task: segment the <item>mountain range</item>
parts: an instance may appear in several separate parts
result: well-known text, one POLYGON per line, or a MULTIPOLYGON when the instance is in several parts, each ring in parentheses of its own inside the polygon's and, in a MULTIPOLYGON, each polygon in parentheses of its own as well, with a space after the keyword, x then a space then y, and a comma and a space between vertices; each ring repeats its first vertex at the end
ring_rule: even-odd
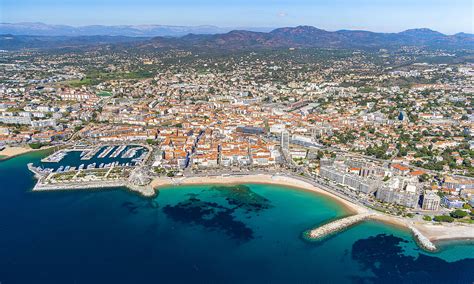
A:
POLYGON ((126 32, 120 35, 110 34, 106 35, 58 36, 22 35, 4 34, 0 36, 0 49, 11 50, 26 48, 49 48, 76 47, 109 44, 117 48, 164 49, 225 50, 229 51, 238 50, 292 48, 328 48, 361 49, 399 48, 403 46, 413 46, 425 48, 444 49, 465 49, 474 50, 474 34, 460 33, 452 35, 447 35, 428 29, 412 29, 397 33, 381 33, 357 30, 350 30, 328 31, 309 26, 290 27, 278 28, 268 32, 243 30, 234 30, 223 33, 191 33, 181 36, 132 37, 126 36, 126 32))
MULTIPOLYGON (((77 27, 65 25, 52 25, 41 23, 23 22, 25 23, 0 23, 0 34, 22 35, 39 36, 117 36, 140 37, 172 36, 174 37, 183 36, 191 33, 196 34, 213 34, 224 33, 237 29, 234 27, 218 27, 209 25, 193 26, 150 25, 119 25, 115 26, 95 25, 79 26, 77 27)), ((252 31, 269 31, 273 28, 258 28, 246 27, 241 29, 252 31)))
POLYGON ((474 34, 469 34, 461 33, 453 35, 447 35, 428 29, 414 29, 408 30, 398 33, 379 33, 366 31, 350 30, 342 30, 333 32, 320 29, 310 26, 299 26, 295 27, 278 28, 269 32, 259 32, 240 30, 232 31, 224 34, 206 35, 199 35, 191 34, 177 38, 156 37, 148 41, 140 44, 144 47, 167 48, 171 47, 176 48, 186 48, 191 46, 195 48, 216 49, 228 49, 232 50, 239 49, 278 48, 353 48, 367 49, 394 48, 404 46, 414 46, 434 48, 459 48, 474 49, 474 34))

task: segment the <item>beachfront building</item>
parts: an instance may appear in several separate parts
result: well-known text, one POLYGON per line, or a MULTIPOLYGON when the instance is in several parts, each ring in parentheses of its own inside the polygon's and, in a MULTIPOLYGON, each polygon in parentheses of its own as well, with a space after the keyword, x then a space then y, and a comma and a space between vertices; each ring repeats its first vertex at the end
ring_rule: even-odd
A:
POLYGON ((424 210, 437 211, 439 208, 441 202, 441 198, 433 191, 425 191, 422 202, 422 209, 424 210))
POLYGON ((444 196, 442 199, 442 204, 448 208, 450 209, 457 208, 462 208, 464 204, 464 203, 459 197, 455 196, 444 196))
POLYGON ((366 178, 356 175, 348 173, 334 167, 330 166, 321 166, 320 171, 320 176, 321 176, 337 183, 347 186, 353 190, 359 191, 367 194, 371 194, 375 192, 380 185, 380 182, 377 180, 366 178))
POLYGON ((337 183, 342 184, 344 183, 344 174, 345 173, 341 172, 333 167, 321 167, 319 173, 321 177, 325 178, 337 183))
POLYGON ((376 195, 377 199, 383 202, 392 203, 400 205, 411 208, 416 208, 418 204, 420 194, 419 196, 415 186, 407 186, 403 189, 390 187, 386 186, 387 187, 382 187, 377 190, 376 195))

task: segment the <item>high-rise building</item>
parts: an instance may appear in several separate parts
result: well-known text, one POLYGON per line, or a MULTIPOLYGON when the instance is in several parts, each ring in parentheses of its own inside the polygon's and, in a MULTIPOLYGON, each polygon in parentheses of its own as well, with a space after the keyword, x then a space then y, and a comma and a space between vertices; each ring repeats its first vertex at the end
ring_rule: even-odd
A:
POLYGON ((377 190, 376 194, 376 198, 384 202, 398 204, 407 207, 414 208, 418 207, 419 195, 416 191, 414 192, 410 190, 403 190, 398 188, 396 189, 388 187, 382 187, 377 190))
POLYGON ((439 204, 440 206, 441 199, 435 192, 431 191, 426 191, 423 196, 422 205, 422 209, 424 210, 428 210, 437 211, 439 208, 439 204))
POLYGON ((288 131, 283 131, 281 134, 281 146, 284 151, 287 151, 289 148, 290 139, 290 135, 288 131))

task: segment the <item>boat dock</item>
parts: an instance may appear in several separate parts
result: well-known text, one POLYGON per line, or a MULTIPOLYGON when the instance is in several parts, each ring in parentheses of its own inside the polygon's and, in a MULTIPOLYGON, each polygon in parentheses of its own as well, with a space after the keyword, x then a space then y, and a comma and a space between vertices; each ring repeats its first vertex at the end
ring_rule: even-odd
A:
POLYGON ((67 152, 63 150, 56 152, 42 159, 41 158, 41 162, 53 163, 57 163, 61 161, 67 154, 67 152))
POLYGON ((140 148, 134 147, 129 149, 123 154, 121 156, 122 159, 126 159, 134 157, 139 149, 142 149, 140 148))
POLYGON ((127 146, 126 145, 122 145, 117 148, 113 152, 110 156, 110 158, 114 158, 118 157, 121 153, 122 152, 124 151, 127 146))
POLYGON ((86 152, 83 153, 85 153, 81 158, 81 160, 89 160, 93 158, 102 148, 104 146, 98 146, 93 149, 86 152))
POLYGON ((103 152, 99 154, 98 158, 103 158, 107 156, 115 147, 116 146, 108 146, 103 152))

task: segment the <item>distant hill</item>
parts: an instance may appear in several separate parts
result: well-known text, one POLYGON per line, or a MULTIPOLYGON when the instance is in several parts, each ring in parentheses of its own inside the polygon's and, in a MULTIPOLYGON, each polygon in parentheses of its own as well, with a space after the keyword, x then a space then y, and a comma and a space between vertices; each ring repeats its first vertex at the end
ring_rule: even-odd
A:
POLYGON ((113 44, 149 40, 149 38, 130 37, 120 36, 78 36, 74 37, 60 36, 33 36, 17 35, 5 34, 0 36, 0 50, 38 49, 47 49, 68 48, 66 47, 76 48, 106 44, 113 44))
MULTIPOLYGON (((0 34, 24 35, 41 36, 93 36, 97 35, 108 36, 148 37, 165 36, 174 36, 172 37, 183 36, 191 33, 198 34, 209 34, 226 33, 236 28, 224 28, 213 26, 181 26, 159 25, 119 25, 115 26, 95 25, 82 26, 76 27, 65 25, 50 25, 42 23, 0 23, 0 34)), ((251 28, 244 29, 254 31, 270 31, 271 28, 251 28)))
POLYGON ((105 44, 116 44, 116 48, 161 49, 171 49, 175 48, 201 50, 222 50, 226 51, 256 49, 293 48, 329 48, 362 49, 398 48, 404 46, 413 46, 438 49, 467 49, 474 50, 474 34, 460 33, 453 35, 447 35, 428 29, 412 29, 397 33, 381 33, 353 30, 341 30, 332 32, 309 26, 279 28, 268 32, 241 30, 234 30, 226 33, 210 34, 196 34, 192 33, 179 37, 160 36, 151 38, 141 37, 113 36, 70 36, 66 37, 36 36, 24 36, 6 35, 0 36, 0 49, 11 50, 25 48, 50 48, 66 46, 77 46, 105 44))
POLYGON ((441 33, 427 29, 414 29, 405 31, 398 33, 379 33, 366 31, 348 30, 343 30, 332 32, 309 26, 279 28, 269 32, 257 32, 241 30, 233 31, 224 34, 208 35, 188 35, 178 38, 170 38, 156 37, 149 41, 142 44, 142 47, 169 48, 192 48, 231 49, 274 48, 355 48, 366 49, 389 48, 397 48, 403 46, 415 46, 431 48, 449 49, 453 48, 474 49, 474 35, 462 33, 453 35, 445 35, 441 33))

